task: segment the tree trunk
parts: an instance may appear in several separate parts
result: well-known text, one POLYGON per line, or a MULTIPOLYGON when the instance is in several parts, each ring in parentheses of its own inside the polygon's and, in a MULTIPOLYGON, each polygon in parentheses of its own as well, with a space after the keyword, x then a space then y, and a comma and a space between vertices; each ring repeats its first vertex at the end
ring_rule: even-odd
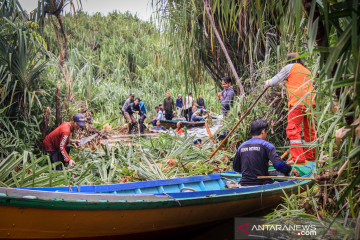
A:
POLYGON ((46 107, 43 111, 43 121, 41 125, 42 139, 44 139, 48 133, 48 128, 50 123, 51 117, 51 111, 49 107, 46 107))
POLYGON ((210 4, 208 0, 203 0, 208 17, 213 29, 216 36, 218 40, 228 62, 235 78, 236 82, 238 86, 239 91, 241 95, 245 96, 244 88, 243 87, 237 73, 235 68, 229 56, 225 46, 221 39, 211 15, 210 10, 210 4))
POLYGON ((59 65, 62 67, 64 63, 65 59, 64 58, 62 45, 59 29, 52 17, 50 17, 52 23, 54 28, 58 44, 59 52, 59 65))
POLYGON ((64 54, 64 60, 66 60, 68 55, 68 49, 67 36, 65 30, 60 14, 56 16, 58 21, 60 25, 61 32, 64 40, 63 46, 64 54))
POLYGON ((52 17, 51 20, 54 27, 54 28, 57 39, 59 50, 59 59, 60 71, 64 70, 63 71, 66 85, 67 85, 67 90, 68 94, 64 108, 68 108, 66 107, 69 106, 71 100, 72 94, 72 82, 70 78, 69 73, 67 66, 66 61, 68 54, 68 50, 67 37, 63 23, 60 15, 56 15, 56 17, 60 26, 60 29, 56 24, 52 17), (60 34, 60 30, 63 38, 63 45, 62 43, 60 34))
POLYGON ((60 100, 61 101, 60 95, 61 85, 59 80, 57 84, 56 97, 56 120, 55 125, 58 126, 62 123, 61 114, 61 104, 60 100))

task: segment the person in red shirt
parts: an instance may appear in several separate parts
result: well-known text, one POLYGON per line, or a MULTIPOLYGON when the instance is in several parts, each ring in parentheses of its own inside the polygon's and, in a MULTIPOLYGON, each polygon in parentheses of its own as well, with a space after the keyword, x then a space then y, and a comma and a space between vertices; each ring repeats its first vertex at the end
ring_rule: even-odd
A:
MULTIPOLYGON (((70 122, 64 122, 52 132, 46 136, 43 142, 43 150, 49 153, 51 162, 54 163, 60 161, 64 163, 68 163, 68 167, 73 169, 75 162, 69 157, 70 147, 67 145, 69 141, 70 134, 76 130, 81 127, 85 127, 85 119, 83 115, 79 113, 75 114, 70 122)), ((56 170, 62 170, 62 164, 56 166, 56 170)))
POLYGON ((177 122, 177 129, 174 131, 179 134, 183 134, 184 132, 184 130, 182 128, 182 124, 179 120, 179 122, 177 122))

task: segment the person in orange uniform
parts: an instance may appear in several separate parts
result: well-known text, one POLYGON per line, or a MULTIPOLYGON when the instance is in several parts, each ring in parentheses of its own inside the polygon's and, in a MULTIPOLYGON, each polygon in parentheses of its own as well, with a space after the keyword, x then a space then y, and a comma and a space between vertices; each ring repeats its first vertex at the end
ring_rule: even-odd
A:
POLYGON ((174 131, 179 134, 180 134, 180 135, 184 133, 184 129, 182 129, 182 124, 179 120, 179 123, 178 121, 176 127, 177 125, 177 129, 174 131))
MULTIPOLYGON (((70 134, 76 130, 81 127, 85 127, 85 119, 83 115, 79 113, 75 114, 70 122, 64 122, 52 132, 46 136, 43 142, 43 150, 49 153, 51 162, 54 163, 60 161, 64 163, 68 163, 68 168, 74 168, 75 162, 69 157, 70 147, 66 145, 69 141, 70 134)), ((56 170, 62 170, 62 164, 56 166, 56 170)))
POLYGON ((291 53, 287 55, 288 63, 279 73, 269 80, 265 81, 265 86, 274 86, 285 80, 288 91, 289 99, 288 106, 289 110, 288 117, 288 124, 286 130, 287 135, 290 141, 291 146, 290 151, 292 159, 289 163, 304 163, 306 160, 311 161, 315 161, 315 148, 308 148, 294 147, 298 145, 303 145, 301 137, 301 133, 302 129, 301 124, 303 124, 304 130, 304 138, 305 142, 304 145, 309 145, 316 140, 315 130, 314 129, 315 119, 312 120, 312 116, 309 110, 309 105, 315 107, 314 95, 315 96, 312 82, 311 73, 303 64, 300 59, 295 59, 298 55, 295 53, 291 53))

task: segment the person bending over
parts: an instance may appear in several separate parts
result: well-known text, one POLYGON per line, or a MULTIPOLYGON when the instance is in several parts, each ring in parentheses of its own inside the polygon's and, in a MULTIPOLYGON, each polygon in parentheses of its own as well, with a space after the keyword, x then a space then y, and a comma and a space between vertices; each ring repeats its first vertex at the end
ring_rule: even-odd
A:
POLYGON ((269 86, 273 87, 285 81, 289 96, 288 107, 289 111, 286 132, 291 145, 290 152, 292 159, 291 163, 305 163, 306 160, 311 161, 315 161, 316 157, 316 149, 313 145, 317 138, 315 129, 316 123, 315 115, 311 113, 311 104, 313 109, 315 109, 315 103, 316 91, 313 85, 313 78, 310 70, 305 67, 303 61, 299 59, 297 53, 291 53, 287 55, 287 64, 279 73, 269 80, 265 81, 265 87, 269 86), (302 142, 302 127, 303 129, 303 134, 305 142, 302 142), (308 145, 304 149, 298 145, 308 145))
MULTIPOLYGON (((70 134, 76 130, 81 127, 85 127, 85 118, 81 113, 75 114, 70 122, 65 122, 63 123, 53 131, 45 137, 42 144, 43 150, 49 154, 51 162, 53 163, 61 161, 63 164, 67 163, 69 168, 74 168, 75 163, 69 156, 70 150, 70 146, 67 145, 69 141, 70 134)), ((56 170, 62 170, 62 164, 56 166, 56 170)))
POLYGON ((132 129, 135 124, 136 124, 136 120, 133 114, 136 113, 140 115, 140 119, 143 114, 140 109, 139 102, 140 104, 140 99, 138 98, 136 98, 133 104, 132 102, 127 108, 124 114, 126 119, 129 124, 129 130, 128 134, 132 134, 132 129))
POLYGON ((208 118, 208 114, 203 115, 205 116, 202 115, 204 111, 201 108, 200 110, 196 110, 193 114, 191 118, 191 121, 194 122, 202 121, 207 118, 208 118))
MULTIPOLYGON (((268 128, 268 123, 262 119, 258 119, 251 122, 250 133, 252 138, 241 145, 238 149, 235 156, 233 163, 233 169, 238 172, 242 172, 242 177, 239 183, 243 186, 248 186, 270 184, 274 182, 272 179, 258 179, 257 176, 269 176, 268 168, 269 166, 269 160, 271 161, 275 169, 280 172, 288 176, 292 168, 290 165, 285 163, 279 156, 276 151, 275 147, 270 143, 265 140, 267 136, 268 128)), ((293 173, 297 176, 299 176, 299 172, 294 168, 293 173)))

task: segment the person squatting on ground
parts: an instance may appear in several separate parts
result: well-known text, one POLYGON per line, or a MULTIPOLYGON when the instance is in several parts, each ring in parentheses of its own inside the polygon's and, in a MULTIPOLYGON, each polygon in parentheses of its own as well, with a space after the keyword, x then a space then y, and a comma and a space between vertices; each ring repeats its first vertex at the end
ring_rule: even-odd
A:
POLYGON ((152 125, 155 126, 156 126, 156 122, 159 120, 162 120, 163 119, 163 115, 162 111, 158 111, 160 110, 159 107, 160 106, 155 106, 155 109, 156 115, 151 122, 152 125))
POLYGON ((194 102, 192 96, 192 94, 191 91, 185 99, 185 103, 184 108, 185 108, 184 115, 185 115, 186 121, 191 121, 192 111, 193 105, 194 107, 194 102))
POLYGON ((192 114, 191 120, 192 122, 196 122, 201 121, 207 118, 208 116, 208 114, 205 114, 205 116, 201 115, 206 111, 204 111, 201 109, 194 111, 193 116, 192 114))
POLYGON ((174 104, 174 100, 170 97, 170 93, 168 91, 166 94, 166 97, 163 102, 163 106, 165 111, 165 116, 166 120, 172 120, 173 116, 174 104))
POLYGON ((183 108, 183 101, 182 96, 183 95, 179 94, 177 99, 176 100, 177 117, 178 118, 182 117, 181 116, 181 115, 183 108))
MULTIPOLYGON (((126 119, 129 124, 129 129, 128 133, 131 134, 132 134, 132 129, 135 124, 136 124, 136 120, 134 116, 132 115, 135 113, 139 115, 141 120, 141 117, 143 114, 140 109, 139 102, 140 104, 140 98, 136 98, 134 102, 129 105, 124 113, 126 119)), ((141 126, 140 127, 141 129, 141 126)))
MULTIPOLYGON (((285 163, 278 155, 274 146, 265 140, 266 139, 269 127, 267 122, 261 119, 257 119, 252 122, 250 128, 251 139, 240 145, 233 160, 233 169, 237 172, 242 173, 242 177, 240 181, 241 186, 245 186, 269 184, 273 183, 273 179, 258 179, 257 176, 269 176, 268 168, 270 159, 275 169, 288 176, 292 168, 291 165, 285 163)), ((293 167, 293 173, 297 176, 299 176, 299 172, 293 167)))
POLYGON ((222 105, 222 109, 224 117, 226 117, 228 112, 230 109, 230 107, 232 107, 235 95, 235 93, 232 86, 231 85, 231 81, 230 77, 223 77, 222 79, 223 91, 220 93, 218 93, 218 97, 222 105))
MULTIPOLYGON (((77 130, 77 129, 81 127, 85 127, 85 119, 83 115, 79 113, 75 114, 70 122, 64 122, 58 127, 45 137, 42 144, 43 150, 49 154, 52 163, 61 162, 65 165, 66 162, 69 168, 73 168, 76 162, 70 158, 68 154, 70 153, 70 146, 67 145, 69 141, 70 134, 77 130)), ((62 164, 56 166, 56 170, 62 170, 62 164)))
POLYGON ((274 86, 284 81, 286 82, 286 86, 288 90, 289 99, 288 106, 289 111, 288 116, 288 124, 286 130, 287 135, 290 141, 291 148, 290 149, 290 153, 292 158, 292 162, 303 163, 307 160, 310 161, 315 161, 315 148, 309 148, 295 147, 302 144, 301 133, 302 129, 301 124, 303 124, 304 130, 304 138, 305 142, 304 145, 311 145, 316 139, 315 131, 314 127, 316 123, 314 117, 309 110, 309 106, 315 107, 315 100, 314 102, 315 95, 312 82, 311 73, 303 64, 300 59, 291 60, 297 57, 297 53, 291 53, 287 55, 288 63, 279 73, 269 80, 265 81, 265 86, 274 86))

